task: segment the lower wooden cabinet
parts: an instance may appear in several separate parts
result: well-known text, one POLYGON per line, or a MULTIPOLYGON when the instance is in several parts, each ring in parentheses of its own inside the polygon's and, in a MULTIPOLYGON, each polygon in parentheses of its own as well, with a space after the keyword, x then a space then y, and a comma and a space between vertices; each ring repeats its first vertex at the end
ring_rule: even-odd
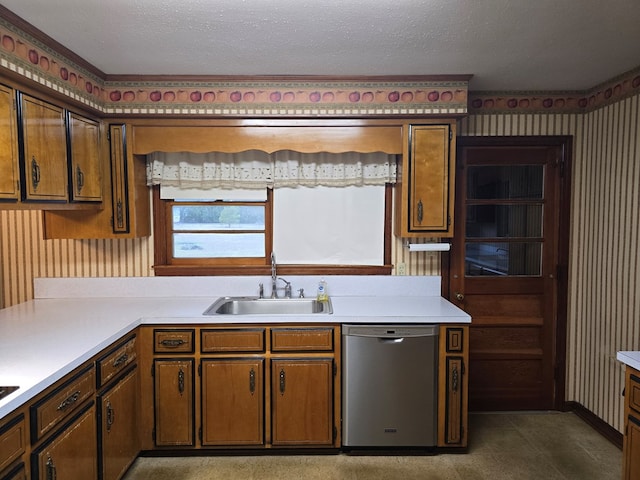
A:
POLYGON ((272 425, 272 445, 277 446, 332 446, 335 438, 333 416, 333 394, 334 362, 332 358, 312 358, 308 359, 272 359, 271 377, 272 425))
POLYGON ((442 325, 439 331, 439 374, 438 397, 438 447, 466 447, 468 443, 468 378, 467 374, 469 331, 467 325, 442 325))
POLYGON ((26 444, 27 438, 25 416, 23 413, 8 419, 8 421, 3 421, 0 425, 0 473, 8 469, 11 465, 19 460, 26 451, 26 444))
POLYGON ((155 445, 160 446, 195 446, 194 424, 195 420, 194 413, 194 359, 155 359, 153 363, 154 387, 154 401, 155 423, 154 433, 155 445))
POLYGON ((33 480, 75 480, 79 479, 88 480, 97 480, 98 476, 97 465, 97 446, 96 413, 95 401, 91 401, 81 409, 77 415, 33 451, 31 455, 31 475, 33 480))
POLYGON ((640 479, 640 372, 628 366, 626 367, 625 402, 625 422, 623 452, 624 471, 623 478, 626 480, 635 480, 640 479))
POLYGON ((238 445, 248 445, 259 446, 264 444, 264 358, 255 358, 203 359, 201 366, 202 404, 202 436, 201 441, 203 446, 238 445))
POLYGON ((23 462, 12 469, 4 476, 0 477, 0 480, 27 480, 27 476, 26 469, 23 462))
POLYGON ((137 402, 138 393, 137 368, 136 366, 103 392, 98 395, 98 444, 99 452, 98 459, 100 476, 100 480, 119 480, 139 454, 137 402))

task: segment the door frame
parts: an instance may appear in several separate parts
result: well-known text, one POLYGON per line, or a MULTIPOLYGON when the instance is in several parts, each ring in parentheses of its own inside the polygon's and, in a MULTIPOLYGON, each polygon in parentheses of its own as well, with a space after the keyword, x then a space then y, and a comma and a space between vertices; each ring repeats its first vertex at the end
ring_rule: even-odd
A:
MULTIPOLYGON (((571 221, 571 199, 573 144, 573 136, 457 136, 457 142, 456 175, 464 175, 465 172, 459 161, 463 148, 467 146, 551 146, 560 147, 561 157, 556 160, 559 170, 558 211, 558 232, 556 280, 556 293, 557 302, 555 311, 554 378, 554 410, 567 410, 565 399, 566 391, 566 343, 567 339, 569 260, 571 221)), ((449 300, 451 294, 450 252, 443 252, 441 260, 441 295, 449 300)))

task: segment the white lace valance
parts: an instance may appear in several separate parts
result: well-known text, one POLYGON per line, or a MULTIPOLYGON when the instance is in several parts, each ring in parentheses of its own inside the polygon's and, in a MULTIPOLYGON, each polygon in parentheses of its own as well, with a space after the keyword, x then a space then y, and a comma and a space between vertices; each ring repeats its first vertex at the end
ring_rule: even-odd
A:
POLYGON ((304 153, 282 150, 271 154, 256 150, 236 153, 227 153, 213 152, 203 154, 183 152, 175 153, 155 152, 147 156, 147 179, 149 185, 160 185, 187 188, 209 189, 214 188, 235 189, 233 188, 252 189, 305 186, 335 186, 382 185, 386 183, 396 183, 396 156, 379 152, 371 153, 348 152, 339 154, 329 153, 304 153))

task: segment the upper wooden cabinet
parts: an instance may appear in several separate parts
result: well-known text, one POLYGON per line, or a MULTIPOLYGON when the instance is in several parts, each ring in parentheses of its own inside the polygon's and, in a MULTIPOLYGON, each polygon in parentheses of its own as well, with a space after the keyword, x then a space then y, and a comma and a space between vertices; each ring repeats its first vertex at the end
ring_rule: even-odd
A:
POLYGON ((17 121, 15 103, 15 91, 11 88, 0 84, 0 193, 0 199, 18 201, 20 196, 19 181, 19 160, 17 134, 17 121))
POLYGON ((19 93, 19 116, 21 127, 20 143, 22 147, 22 166, 21 177, 23 201, 52 201, 65 202, 69 199, 67 184, 67 143, 65 117, 64 109, 24 94, 19 93))
POLYGON ((453 233, 453 215, 455 175, 455 148, 456 124, 454 120, 434 123, 415 124, 407 125, 404 132, 405 145, 399 181, 396 192, 396 216, 395 235, 402 237, 451 237, 453 233))
POLYGON ((102 145, 105 152, 109 152, 110 162, 104 162, 101 167, 102 177, 111 179, 110 187, 103 192, 103 209, 98 211, 44 211, 44 234, 46 239, 56 239, 71 238, 80 239, 103 238, 135 238, 151 235, 151 216, 150 193, 146 183, 146 158, 142 156, 132 154, 127 135, 127 127, 123 124, 109 125, 109 131, 102 136, 108 138, 109 145, 102 145))
POLYGON ((68 121, 70 152, 70 173, 69 177, 71 196, 72 201, 102 202, 102 179, 100 145, 100 127, 98 123, 74 113, 69 112, 68 121))

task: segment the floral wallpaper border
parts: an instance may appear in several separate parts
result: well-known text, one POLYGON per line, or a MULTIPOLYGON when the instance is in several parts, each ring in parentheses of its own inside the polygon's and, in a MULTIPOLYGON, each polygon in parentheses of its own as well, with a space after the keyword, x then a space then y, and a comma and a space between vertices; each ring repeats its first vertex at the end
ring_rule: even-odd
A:
POLYGON ((104 114, 119 115, 176 115, 267 116, 321 116, 463 115, 469 112, 478 113, 523 112, 571 113, 588 111, 633 95, 640 91, 640 67, 585 92, 468 92, 468 81, 452 77, 448 80, 403 81, 329 80, 288 81, 280 79, 252 81, 207 81, 202 79, 191 81, 107 81, 84 69, 40 41, 19 29, 4 18, 0 18, 0 66, 104 114))

